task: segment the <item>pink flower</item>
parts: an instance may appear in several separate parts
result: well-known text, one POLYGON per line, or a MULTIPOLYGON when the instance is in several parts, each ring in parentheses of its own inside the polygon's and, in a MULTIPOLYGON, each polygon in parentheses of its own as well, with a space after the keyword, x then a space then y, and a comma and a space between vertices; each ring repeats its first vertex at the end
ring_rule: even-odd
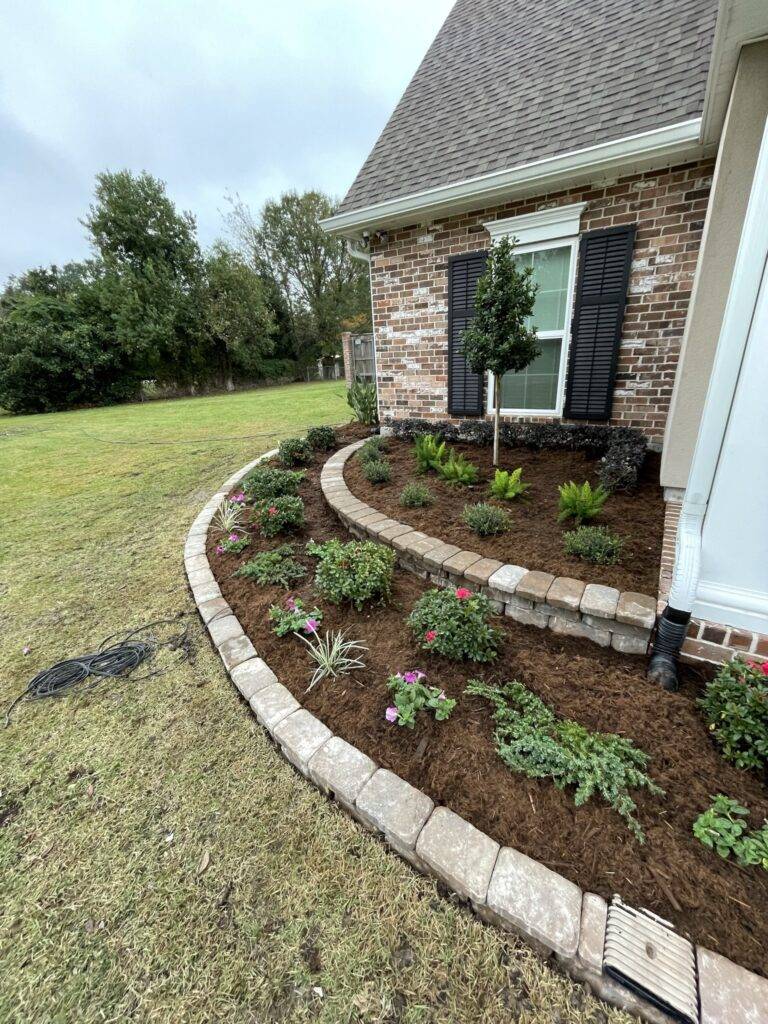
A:
POLYGON ((425 673, 418 670, 411 670, 413 671, 406 672, 403 677, 405 682, 409 684, 413 684, 419 681, 423 678, 425 678, 425 673))
POLYGON ((229 535, 228 540, 231 543, 236 543, 240 539, 238 534, 233 532, 229 535))
POLYGON ((221 545, 217 545, 216 549, 216 553, 220 555, 222 555, 225 551, 224 547, 221 545))
POLYGON ((397 707, 393 706, 388 706, 385 712, 385 718, 388 722, 392 724, 396 722, 398 718, 398 711, 397 707))
POLYGON ((316 619, 312 618, 308 618, 305 623, 303 628, 306 633, 313 634, 317 632, 319 623, 316 619))
POLYGON ((29 655, 31 652, 31 648, 29 645, 25 645, 22 650, 22 654, 25 656, 29 655))
POLYGON ((424 638, 427 643, 431 643, 435 640, 437 636, 437 632, 434 630, 428 630, 425 634, 424 638))
POLYGON ((268 509, 268 515, 273 516, 277 514, 278 510, 275 506, 270 506, 268 509))
POLYGON ((288 610, 292 612, 296 611, 297 606, 294 597, 290 597, 285 600, 285 605, 288 610))
POLYGON ((473 596, 473 592, 469 588, 459 587, 455 592, 455 596, 460 600, 464 600, 469 598, 473 596))
POLYGON ((761 672, 765 675, 768 676, 768 661, 764 662, 760 665, 761 672))
POLYGON ((239 492, 231 497, 231 503, 245 503, 245 496, 243 492, 239 492))
POLYGON ((441 691, 438 696, 438 700, 443 701, 447 699, 446 695, 444 691, 441 691))

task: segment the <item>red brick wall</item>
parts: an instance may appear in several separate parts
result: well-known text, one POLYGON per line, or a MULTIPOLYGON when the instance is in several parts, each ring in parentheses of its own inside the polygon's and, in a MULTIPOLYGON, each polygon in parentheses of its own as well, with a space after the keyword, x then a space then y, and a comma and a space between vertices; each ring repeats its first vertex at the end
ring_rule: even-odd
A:
POLYGON ((589 203, 580 223, 582 232, 636 221, 638 225, 613 403, 612 423, 637 427, 656 443, 662 440, 693 280, 714 163, 709 161, 623 178, 614 183, 562 191, 446 219, 425 227, 414 227, 391 232, 386 243, 371 241, 371 271, 380 403, 382 416, 447 418, 447 260, 450 255, 489 247, 490 241, 483 222, 582 201, 589 203))

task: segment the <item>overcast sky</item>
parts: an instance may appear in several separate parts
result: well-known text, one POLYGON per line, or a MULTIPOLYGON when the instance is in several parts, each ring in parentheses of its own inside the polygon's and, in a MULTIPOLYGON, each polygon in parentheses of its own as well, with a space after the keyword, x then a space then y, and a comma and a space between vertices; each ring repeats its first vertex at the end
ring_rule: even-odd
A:
POLYGON ((165 180, 174 202, 196 215, 203 245, 223 233, 224 193, 235 192, 255 207, 284 190, 318 187, 341 197, 350 183, 451 6, 452 0, 111 0, 0 0, 0 281, 31 266, 83 258, 88 251, 78 219, 86 213, 96 172, 103 169, 146 170, 165 180))

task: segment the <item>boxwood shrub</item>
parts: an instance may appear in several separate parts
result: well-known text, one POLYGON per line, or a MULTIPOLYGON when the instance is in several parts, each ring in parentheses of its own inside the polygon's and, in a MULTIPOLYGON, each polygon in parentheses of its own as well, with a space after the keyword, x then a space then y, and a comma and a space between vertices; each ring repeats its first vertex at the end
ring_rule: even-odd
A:
POLYGON ((271 537, 281 533, 295 531, 304 527, 304 504, 301 498, 297 496, 285 496, 263 502, 258 508, 257 517, 262 534, 266 537, 271 537))
POLYGON ((300 485, 305 477, 305 473, 301 471, 284 470, 271 467, 257 467, 249 473, 243 481, 242 486, 245 493, 251 500, 258 501, 268 500, 284 496, 297 494, 300 485))
POLYGON ((334 428, 330 426, 309 427, 306 436, 306 442, 314 449, 320 451, 328 451, 336 447, 338 443, 336 433, 334 428))
POLYGON ((278 449, 278 459, 283 466, 290 467, 297 465, 306 465, 312 462, 313 456, 313 449, 305 438, 287 438, 280 442, 278 449))
POLYGON ((322 544, 309 543, 306 551, 319 559, 314 582, 323 597, 335 604, 349 602, 359 611, 367 602, 388 600, 391 594, 395 562, 395 551, 372 541, 342 543, 335 539, 322 544))

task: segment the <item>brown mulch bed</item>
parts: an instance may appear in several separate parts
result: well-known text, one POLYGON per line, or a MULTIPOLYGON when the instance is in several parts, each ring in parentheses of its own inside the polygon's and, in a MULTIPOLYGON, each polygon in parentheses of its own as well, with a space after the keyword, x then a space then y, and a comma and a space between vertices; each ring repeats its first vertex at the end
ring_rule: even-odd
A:
MULTIPOLYGON (((309 607, 317 603, 324 612, 323 628, 344 630, 368 647, 365 669, 339 681, 325 680, 305 694, 311 671, 304 645, 296 638, 277 639, 268 625, 268 607, 288 596, 279 588, 262 588, 231 575, 237 567, 258 551, 278 545, 284 538, 266 541, 255 533, 250 548, 240 556, 216 556, 211 538, 208 555, 223 592, 260 653, 298 700, 340 736, 498 840, 544 863, 586 889, 608 897, 617 892, 634 905, 648 908, 673 921, 684 934, 750 969, 768 975, 768 875, 757 868, 744 869, 722 861, 693 838, 690 825, 716 792, 725 792, 750 806, 755 827, 768 815, 768 789, 752 774, 736 770, 722 759, 710 738, 695 703, 710 670, 683 668, 681 692, 670 695, 650 685, 644 677, 645 661, 502 619, 505 638, 498 660, 489 666, 462 665, 422 653, 413 644, 404 619, 426 584, 407 572, 398 569, 391 605, 356 612, 317 599, 311 584, 314 561, 297 551, 309 574, 293 592, 309 607), (461 696, 467 681, 475 675, 494 683, 517 678, 561 713, 590 728, 622 733, 650 756, 649 774, 667 793, 662 799, 637 792, 639 817, 647 837, 644 845, 637 844, 617 813, 596 799, 576 809, 571 791, 559 792, 549 780, 531 780, 507 770, 495 751, 488 705, 481 699, 461 696), (423 668, 430 682, 460 701, 450 720, 438 724, 424 712, 413 731, 386 723, 383 712, 389 703, 386 678, 393 671, 423 668)), ((296 540, 350 539, 323 501, 319 487, 320 457, 302 489, 308 523, 296 540)))
POLYGON ((609 498, 595 524, 605 526, 622 537, 624 544, 619 564, 612 566, 597 566, 564 553, 563 534, 575 526, 558 522, 558 485, 571 480, 597 485, 598 460, 583 453, 502 448, 500 454, 500 468, 508 470, 523 466, 523 479, 532 485, 525 495, 511 502, 501 502, 513 519, 511 531, 496 537, 479 537, 462 521, 463 506, 488 499, 488 482, 493 479, 492 448, 473 444, 455 444, 450 446, 480 467, 479 484, 469 487, 447 485, 435 474, 417 475, 412 443, 389 438, 387 456, 392 468, 392 478, 389 484, 371 484, 364 478, 359 461, 353 456, 345 466, 345 479, 353 494, 384 513, 430 535, 503 562, 650 595, 657 594, 665 506, 659 481, 659 455, 649 452, 636 491, 631 494, 616 493, 609 498), (404 508, 398 500, 404 485, 415 480, 426 483, 436 499, 433 505, 420 509, 404 508))

